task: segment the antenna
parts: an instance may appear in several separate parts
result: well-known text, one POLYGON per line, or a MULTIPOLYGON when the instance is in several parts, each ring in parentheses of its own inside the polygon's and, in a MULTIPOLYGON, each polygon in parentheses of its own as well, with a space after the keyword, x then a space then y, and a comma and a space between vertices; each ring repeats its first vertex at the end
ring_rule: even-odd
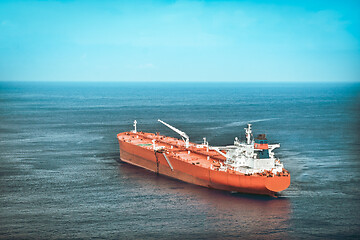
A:
POLYGON ((160 122, 171 129, 177 133, 182 136, 185 143, 186 148, 190 147, 189 146, 189 136, 184 132, 183 132, 180 130, 174 127, 169 124, 166 123, 159 119, 157 120, 160 122), (185 141, 184 139, 185 137, 185 141))

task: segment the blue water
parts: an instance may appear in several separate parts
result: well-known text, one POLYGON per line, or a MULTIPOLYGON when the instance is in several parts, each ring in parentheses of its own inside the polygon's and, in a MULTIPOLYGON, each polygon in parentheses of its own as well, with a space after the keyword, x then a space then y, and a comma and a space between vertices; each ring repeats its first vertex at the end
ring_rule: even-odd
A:
POLYGON ((190 238, 207 239, 360 239, 360 136, 360 84, 320 83, 316 84, 264 83, 106 83, 9 83, 1 82, 0 90, 0 239, 75 239, 92 238, 121 239, 186 239, 190 238), (138 120, 138 129, 178 137, 174 132, 157 122, 158 117, 186 132, 192 142, 200 142, 206 136, 211 145, 229 145, 237 135, 244 140, 243 129, 248 122, 252 123, 255 134, 266 133, 271 143, 281 143, 281 148, 275 151, 292 175, 291 186, 276 199, 207 189, 160 176, 139 168, 118 162, 119 152, 116 133, 131 130, 133 120, 138 120))

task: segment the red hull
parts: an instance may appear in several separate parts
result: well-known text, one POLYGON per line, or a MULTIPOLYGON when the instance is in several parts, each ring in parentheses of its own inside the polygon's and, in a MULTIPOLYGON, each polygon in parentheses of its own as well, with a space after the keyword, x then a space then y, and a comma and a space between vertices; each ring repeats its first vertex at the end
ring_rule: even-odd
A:
MULTIPOLYGON (((270 176, 252 175, 245 175, 239 172, 229 171, 226 172, 213 169, 205 164, 206 157, 199 155, 181 148, 175 149, 165 148, 169 151, 166 155, 170 163, 167 162, 163 154, 159 152, 155 152, 152 147, 148 146, 152 139, 162 139, 167 137, 161 136, 156 136, 151 134, 121 133, 118 137, 120 148, 120 159, 125 162, 147 169, 151 171, 190 183, 206 187, 211 188, 229 191, 234 191, 243 193, 258 194, 274 196, 276 193, 285 189, 290 185, 290 175, 285 176, 283 175, 279 176, 275 175, 270 176), (184 152, 184 150, 189 154, 184 157, 173 153, 174 152, 184 152), (143 144, 138 144, 140 140, 143 144), (149 147, 144 147, 145 144, 149 147)), ((175 139, 169 138, 172 142, 175 139)), ((164 139, 162 143, 167 143, 164 139)))

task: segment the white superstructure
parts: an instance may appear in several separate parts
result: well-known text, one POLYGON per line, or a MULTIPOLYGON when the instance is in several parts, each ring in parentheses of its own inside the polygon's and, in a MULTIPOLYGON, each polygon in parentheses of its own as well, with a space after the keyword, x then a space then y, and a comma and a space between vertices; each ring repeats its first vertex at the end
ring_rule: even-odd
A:
POLYGON ((229 169, 240 172, 246 174, 262 173, 267 171, 276 174, 283 171, 283 164, 274 156, 273 149, 280 147, 280 144, 269 145, 264 135, 259 135, 259 138, 254 140, 252 137, 251 123, 250 125, 249 123, 247 128, 245 128, 246 138, 246 143, 243 143, 238 140, 238 138, 235 138, 234 145, 222 147, 214 147, 212 146, 208 148, 216 151, 220 154, 227 158, 226 160, 219 170, 224 171, 229 169))

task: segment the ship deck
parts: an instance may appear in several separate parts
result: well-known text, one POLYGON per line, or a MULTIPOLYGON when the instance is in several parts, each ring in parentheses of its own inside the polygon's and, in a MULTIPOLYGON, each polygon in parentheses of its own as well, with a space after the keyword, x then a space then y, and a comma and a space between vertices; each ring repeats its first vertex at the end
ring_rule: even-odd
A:
POLYGON ((119 133, 117 136, 120 141, 124 141, 141 147, 149 150, 154 151, 153 141, 155 138, 155 150, 162 151, 166 152, 166 154, 179 159, 186 162, 206 168, 216 169, 220 167, 220 162, 225 162, 226 158, 214 150, 208 149, 205 145, 190 143, 188 148, 185 147, 185 142, 176 138, 165 136, 159 134, 139 132, 125 132, 123 133, 119 133))

